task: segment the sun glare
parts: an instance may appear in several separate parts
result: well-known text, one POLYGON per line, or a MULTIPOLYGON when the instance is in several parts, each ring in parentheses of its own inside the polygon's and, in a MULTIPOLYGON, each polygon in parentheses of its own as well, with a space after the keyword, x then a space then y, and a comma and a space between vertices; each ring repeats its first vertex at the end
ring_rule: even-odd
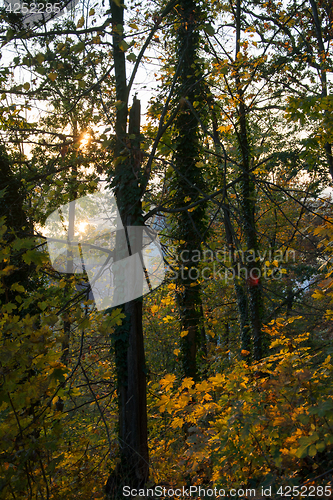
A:
POLYGON ((85 230, 87 226, 87 222, 81 222, 77 225, 78 231, 78 232, 82 233, 86 231, 85 230))
POLYGON ((84 133, 80 141, 80 148, 82 148, 82 149, 88 145, 90 138, 90 137, 89 133, 84 133))

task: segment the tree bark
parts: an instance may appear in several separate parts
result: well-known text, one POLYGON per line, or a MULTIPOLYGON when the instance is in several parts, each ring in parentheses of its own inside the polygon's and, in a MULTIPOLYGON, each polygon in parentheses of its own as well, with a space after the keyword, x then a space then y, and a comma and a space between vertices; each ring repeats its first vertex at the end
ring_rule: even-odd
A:
MULTIPOLYGON (((147 436, 146 381, 145 359, 142 320, 142 298, 124 304, 121 308, 125 316, 122 325, 116 327, 113 339, 117 377, 119 424, 118 432, 120 457, 116 470, 110 474, 105 489, 108 498, 122 498, 122 485, 127 484, 134 488, 143 487, 149 476, 149 460, 147 436)), ((124 6, 111 1, 111 8, 113 31, 113 50, 117 101, 121 102, 117 109, 115 129, 116 135, 115 149, 116 169, 111 185, 115 190, 118 208, 126 236, 128 226, 143 226, 143 221, 139 180, 140 158, 140 103, 135 97, 130 115, 129 134, 127 134, 128 102, 128 90, 126 80, 125 54, 119 45, 123 39, 123 31, 119 28, 124 26, 124 6), (135 139, 128 139, 131 134, 135 134, 135 139)), ((140 250, 140 241, 137 248, 132 250, 140 250)), ((122 231, 117 231, 117 237, 122 231)))
MULTIPOLYGON (((177 133, 174 160, 176 166, 175 185, 177 203, 186 206, 189 202, 194 203, 199 197, 198 188, 204 191, 205 185, 202 171, 195 165, 200 159, 199 130, 199 122, 186 103, 187 100, 193 108, 194 102, 202 98, 203 90, 200 82, 203 72, 198 59, 198 54, 200 47, 200 41, 197 24, 200 16, 200 12, 195 0, 181 0, 180 5, 181 24, 178 31, 177 41, 178 47, 178 62, 181 66, 179 77, 179 98, 184 103, 176 119, 176 129, 177 133)), ((196 379, 199 371, 204 371, 206 344, 204 326, 203 310, 198 279, 197 261, 196 257, 201 250, 201 242, 206 229, 205 216, 206 204, 200 204, 193 212, 183 211, 177 215, 177 236, 181 242, 178 251, 180 266, 179 288, 177 298, 180 310, 182 329, 188 333, 181 339, 181 356, 184 375, 196 379)))
POLYGON ((237 134, 242 166, 242 177, 240 194, 242 219, 243 228, 246 240, 247 253, 245 257, 248 274, 247 279, 247 283, 249 299, 249 315, 251 328, 253 348, 253 356, 255 360, 260 360, 263 355, 262 314, 263 305, 262 302, 262 289, 260 281, 260 273, 257 272, 258 263, 249 256, 252 252, 256 258, 258 248, 257 235, 255 223, 255 185, 250 166, 250 146, 247 127, 247 112, 244 97, 244 93, 239 70, 239 63, 241 28, 241 0, 236 0, 236 43, 235 66, 235 78, 237 98, 238 128, 237 134))
MULTIPOLYGON (((311 7, 313 19, 314 20, 316 37, 318 42, 318 45, 320 60, 322 55, 325 54, 325 50, 322 35, 321 25, 318 13, 317 5, 315 0, 310 0, 311 7)), ((326 142, 324 147, 328 164, 329 172, 333 181, 333 162, 332 145, 330 142, 326 142)), ((327 97, 328 95, 327 75, 325 69, 322 67, 323 63, 321 61, 320 78, 322 90, 322 97, 327 97)), ((327 115, 327 110, 324 114, 327 115)))

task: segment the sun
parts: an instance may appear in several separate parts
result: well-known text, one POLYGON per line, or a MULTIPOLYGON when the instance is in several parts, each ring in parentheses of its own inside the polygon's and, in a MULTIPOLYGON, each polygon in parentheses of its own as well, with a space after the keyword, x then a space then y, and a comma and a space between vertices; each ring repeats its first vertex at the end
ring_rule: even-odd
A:
POLYGON ((89 133, 85 132, 80 140, 80 149, 83 149, 88 145, 91 138, 89 134, 89 133))
POLYGON ((86 229, 88 223, 83 221, 77 224, 77 229, 79 233, 84 233, 86 229))

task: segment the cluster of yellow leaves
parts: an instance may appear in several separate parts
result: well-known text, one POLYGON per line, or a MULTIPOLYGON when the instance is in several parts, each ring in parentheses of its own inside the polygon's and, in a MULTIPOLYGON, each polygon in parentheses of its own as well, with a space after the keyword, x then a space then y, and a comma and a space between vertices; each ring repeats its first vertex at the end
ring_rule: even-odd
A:
POLYGON ((332 449, 333 401, 332 393, 333 385, 333 367, 329 355, 321 364, 313 365, 313 357, 307 345, 309 334, 303 333, 291 341, 284 331, 290 323, 300 318, 272 321, 266 328, 272 339, 272 348, 277 352, 256 365, 249 366, 243 361, 235 361, 229 373, 218 373, 201 382, 195 383, 190 377, 179 381, 174 374, 168 374, 151 388, 156 391, 156 399, 151 400, 150 411, 155 428, 159 424, 165 438, 161 446, 153 438, 151 453, 157 480, 167 481, 180 479, 190 473, 193 482, 201 485, 205 482, 223 486, 240 487, 250 477, 259 483, 265 481, 271 485, 279 479, 279 484, 287 484, 294 472, 300 469, 305 459, 332 449))

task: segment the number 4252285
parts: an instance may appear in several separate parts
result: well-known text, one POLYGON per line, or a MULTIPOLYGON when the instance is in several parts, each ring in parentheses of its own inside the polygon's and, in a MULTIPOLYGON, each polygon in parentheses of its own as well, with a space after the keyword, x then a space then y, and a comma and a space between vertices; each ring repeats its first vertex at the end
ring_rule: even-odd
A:
POLYGON ((6 8, 6 11, 12 13, 30 14, 43 13, 59 13, 61 10, 61 3, 55 3, 53 4, 49 3, 43 4, 45 3, 30 3, 32 4, 18 2, 16 3, 9 3, 6 8))
POLYGON ((326 496, 327 497, 331 496, 332 492, 331 490, 331 486, 318 486, 310 485, 308 486, 305 485, 301 486, 289 486, 281 487, 277 490, 277 494, 283 496, 288 496, 293 497, 298 496, 303 497, 301 496, 310 497, 322 497, 326 496))

